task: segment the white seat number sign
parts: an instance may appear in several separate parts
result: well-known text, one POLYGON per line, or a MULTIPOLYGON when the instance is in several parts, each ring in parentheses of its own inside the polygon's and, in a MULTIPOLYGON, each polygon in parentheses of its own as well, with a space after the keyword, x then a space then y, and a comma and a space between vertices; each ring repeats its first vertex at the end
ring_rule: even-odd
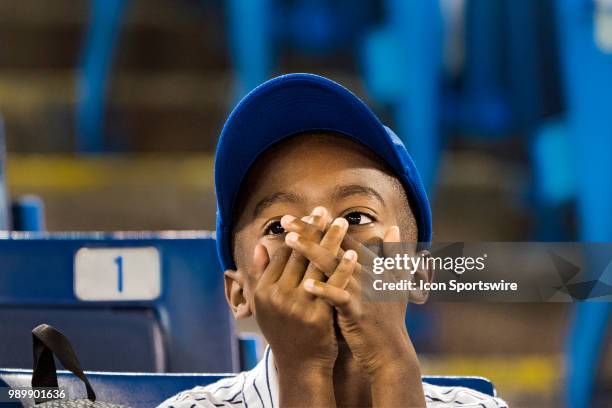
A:
POLYGON ((77 251, 74 261, 74 290, 77 298, 86 301, 99 301, 154 300, 160 296, 161 288, 160 254, 157 248, 151 247, 123 248, 82 248, 77 251))

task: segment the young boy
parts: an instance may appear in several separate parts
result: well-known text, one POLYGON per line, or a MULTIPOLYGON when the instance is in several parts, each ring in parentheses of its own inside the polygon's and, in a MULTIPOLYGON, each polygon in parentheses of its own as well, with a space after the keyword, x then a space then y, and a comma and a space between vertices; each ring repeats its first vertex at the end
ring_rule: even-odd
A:
MULTIPOLYGON (((246 96, 229 116, 219 140, 215 168, 215 181, 218 207, 217 240, 219 256, 225 272, 225 288, 228 302, 236 319, 254 316, 269 345, 261 362, 254 369, 207 386, 180 393, 164 403, 160 407, 363 407, 367 406, 410 407, 460 406, 465 407, 507 407, 503 401, 463 387, 440 387, 422 382, 418 359, 405 326, 407 302, 424 303, 428 294, 414 291, 400 301, 367 301, 362 293, 363 279, 370 272, 365 266, 381 252, 372 251, 372 245, 382 249, 382 256, 390 256, 391 242, 431 242, 431 212, 419 175, 401 141, 352 93, 330 80, 310 74, 292 74, 269 80, 246 96)), ((429 270, 418 270, 414 278, 429 281, 433 278, 429 270)))

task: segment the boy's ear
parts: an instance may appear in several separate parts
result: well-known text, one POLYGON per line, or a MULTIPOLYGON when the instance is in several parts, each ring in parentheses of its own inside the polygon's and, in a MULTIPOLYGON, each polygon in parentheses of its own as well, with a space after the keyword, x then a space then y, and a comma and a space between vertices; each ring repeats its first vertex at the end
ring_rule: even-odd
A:
MULTIPOLYGON (((424 282, 431 283, 434 278, 435 272, 431 267, 430 262, 425 261, 430 257, 430 252, 425 250, 414 255, 417 256, 421 256, 424 262, 419 263, 419 266, 413 276, 414 281, 419 288, 420 286, 420 282, 424 282)), ((429 296, 429 290, 411 290, 409 300, 411 303, 420 304, 424 304, 427 300, 429 296)))
POLYGON ((226 299, 231 309, 235 319, 243 319, 251 316, 252 312, 249 303, 244 295, 245 287, 245 277, 241 270, 233 270, 229 269, 224 272, 224 282, 226 299))

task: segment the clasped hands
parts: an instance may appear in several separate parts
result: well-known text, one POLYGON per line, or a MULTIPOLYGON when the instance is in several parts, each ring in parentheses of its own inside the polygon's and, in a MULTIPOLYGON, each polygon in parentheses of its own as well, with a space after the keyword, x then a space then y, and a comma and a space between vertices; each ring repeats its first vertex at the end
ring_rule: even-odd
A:
MULTIPOLYGON (((286 232, 285 243, 270 256, 263 245, 257 245, 249 275, 257 279, 254 295, 254 310, 259 326, 272 348, 279 370, 321 371, 331 373, 338 354, 338 342, 334 321, 358 365, 371 378, 392 370, 403 373, 407 367, 418 363, 404 323, 407 301, 364 301, 361 294, 363 274, 371 273, 366 267, 377 254, 347 235, 349 225, 345 218, 331 219, 326 209, 317 206, 310 215, 300 219, 286 214, 280 221, 286 232)), ((393 243, 401 241, 398 226, 391 226, 383 236, 383 243, 393 243)))

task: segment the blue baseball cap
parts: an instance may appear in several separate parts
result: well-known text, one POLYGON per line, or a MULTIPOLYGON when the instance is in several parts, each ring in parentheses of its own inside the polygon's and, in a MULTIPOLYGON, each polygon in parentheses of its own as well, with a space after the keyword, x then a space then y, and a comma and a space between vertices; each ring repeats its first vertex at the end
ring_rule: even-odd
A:
POLYGON ((216 151, 215 168, 215 184, 217 204, 217 216, 216 237, 219 260, 224 270, 236 268, 232 253, 232 234, 234 208, 241 184, 250 168, 259 156, 273 145, 296 134, 309 131, 330 131, 342 134, 366 146, 383 159, 394 172, 405 188, 413 212, 417 222, 419 243, 430 243, 432 233, 432 226, 430 205, 417 169, 401 140, 388 127, 384 126, 376 116, 358 97, 336 82, 314 74, 297 73, 280 76, 267 81, 256 88, 243 98, 229 115, 221 132, 216 151))

